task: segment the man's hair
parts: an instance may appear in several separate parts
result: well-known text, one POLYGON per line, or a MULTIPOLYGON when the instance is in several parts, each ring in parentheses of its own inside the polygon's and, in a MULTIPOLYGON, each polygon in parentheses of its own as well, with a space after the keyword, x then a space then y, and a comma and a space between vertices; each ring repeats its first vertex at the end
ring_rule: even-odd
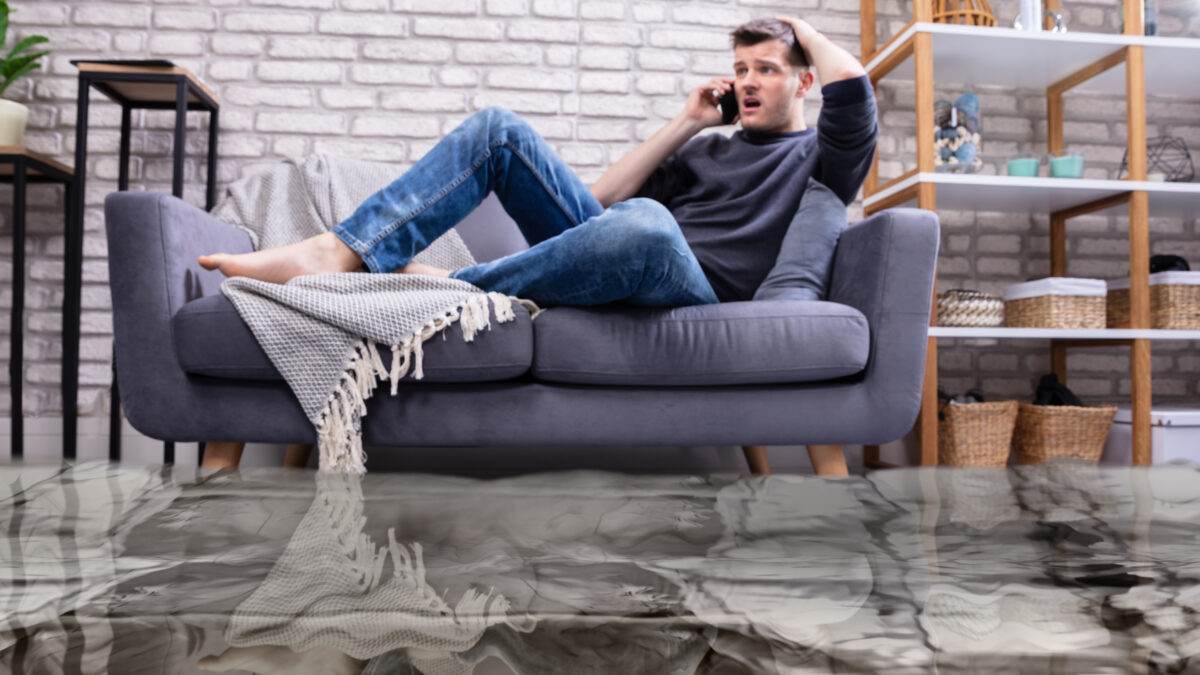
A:
POLYGON ((770 18, 763 18, 754 20, 740 25, 730 33, 732 40, 732 45, 735 49, 740 46, 750 46, 767 40, 776 39, 781 40, 787 48, 787 56, 789 64, 798 68, 808 68, 809 64, 791 26, 778 20, 770 18))

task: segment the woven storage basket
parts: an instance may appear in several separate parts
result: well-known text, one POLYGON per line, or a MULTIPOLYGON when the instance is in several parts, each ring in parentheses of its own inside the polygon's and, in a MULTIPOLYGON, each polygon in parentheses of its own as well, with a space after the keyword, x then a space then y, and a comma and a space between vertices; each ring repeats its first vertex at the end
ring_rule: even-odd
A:
POLYGON ((1107 282, 1097 279, 1061 277, 1048 277, 1031 281, 1010 285, 1004 288, 1003 293, 1005 304, 1005 326, 1016 327, 1074 329, 1103 329, 1105 325, 1107 282))
POLYGON ((1004 302, 999 296, 972 290, 954 289, 939 294, 937 302, 937 322, 938 326, 983 327, 1003 326, 1004 322, 1004 302))
POLYGON ((1041 328, 1102 329, 1106 324, 1106 299, 1102 297, 1089 297, 1053 295, 1005 302, 1005 325, 1011 327, 1032 327, 1041 328))
POLYGON ((933 0, 933 22, 948 23, 993 27, 997 23, 987 0, 933 0))
POLYGON ((946 405, 942 410, 945 419, 938 421, 938 464, 953 466, 1002 467, 1007 465, 1018 408, 1018 402, 1014 400, 978 403, 946 405))
MULTIPOLYGON (((1151 315, 1151 329, 1200 330, 1200 284, 1185 284, 1169 283, 1169 279, 1180 278, 1180 272, 1151 275, 1150 297, 1151 315), (1154 283, 1159 280, 1168 281, 1167 283, 1154 283)), ((1127 327, 1131 324, 1129 292, 1128 288, 1110 288, 1107 297, 1107 326, 1111 328, 1127 327)), ((1200 273, 1182 273, 1188 275, 1194 274, 1200 277, 1200 273)), ((1123 285, 1128 285, 1127 279, 1123 285)))
POLYGON ((1096 462, 1100 459, 1116 410, 1116 406, 1042 406, 1025 403, 1020 403, 1013 440, 1017 464, 1036 464, 1052 458, 1075 458, 1096 462))

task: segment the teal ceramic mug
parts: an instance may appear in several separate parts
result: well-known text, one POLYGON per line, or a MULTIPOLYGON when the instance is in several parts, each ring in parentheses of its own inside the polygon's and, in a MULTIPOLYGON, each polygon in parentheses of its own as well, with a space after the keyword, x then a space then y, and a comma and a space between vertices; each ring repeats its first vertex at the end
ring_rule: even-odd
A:
POLYGON ((1082 177, 1083 169, 1083 156, 1072 154, 1063 154, 1061 155, 1051 155, 1049 161, 1050 176, 1062 178, 1078 178, 1082 177))
POLYGON ((1009 160, 1007 164, 1008 176, 1025 177, 1037 177, 1040 163, 1038 158, 1026 157, 1009 160))

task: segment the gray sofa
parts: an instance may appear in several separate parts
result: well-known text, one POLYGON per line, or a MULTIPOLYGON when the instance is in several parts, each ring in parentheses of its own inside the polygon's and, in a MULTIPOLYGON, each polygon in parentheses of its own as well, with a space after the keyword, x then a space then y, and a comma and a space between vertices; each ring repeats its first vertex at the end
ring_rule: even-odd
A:
MULTIPOLYGON (((893 208, 845 229, 837 248, 827 302, 772 300, 658 310, 612 306, 596 308, 549 308, 532 323, 527 312, 466 344, 453 326, 447 339, 434 338, 425 345, 425 380, 404 383, 395 397, 379 388, 363 421, 365 443, 391 446, 638 445, 743 445, 872 444, 893 441, 909 431, 919 408, 938 236, 936 216, 926 211, 893 208)), ((142 433, 159 440, 313 443, 316 435, 293 396, 219 288, 223 276, 197 266, 199 253, 251 251, 248 236, 179 199, 156 192, 111 193, 105 201, 119 389, 127 420, 142 433)), ((487 260, 524 248, 524 239, 492 197, 457 228, 478 260, 487 260)))

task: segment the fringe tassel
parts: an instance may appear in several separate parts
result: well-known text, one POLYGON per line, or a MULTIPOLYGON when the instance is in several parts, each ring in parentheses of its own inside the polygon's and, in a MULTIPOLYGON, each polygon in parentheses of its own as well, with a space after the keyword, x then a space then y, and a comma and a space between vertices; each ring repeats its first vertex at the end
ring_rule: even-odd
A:
POLYGON ((384 366, 375 343, 367 338, 356 346, 337 386, 330 396, 317 427, 321 470, 331 472, 365 474, 366 455, 362 447, 361 418, 367 414, 366 400, 372 396, 379 381, 391 381, 390 393, 396 396, 400 382, 412 369, 412 379, 423 379, 423 342, 444 330, 455 322, 459 321, 465 342, 472 342, 479 331, 491 329, 491 315, 494 310, 498 323, 506 323, 515 319, 512 301, 520 302, 535 317, 541 310, 533 302, 496 293, 474 294, 458 305, 435 317, 408 338, 392 346, 392 361, 390 371, 384 366))

